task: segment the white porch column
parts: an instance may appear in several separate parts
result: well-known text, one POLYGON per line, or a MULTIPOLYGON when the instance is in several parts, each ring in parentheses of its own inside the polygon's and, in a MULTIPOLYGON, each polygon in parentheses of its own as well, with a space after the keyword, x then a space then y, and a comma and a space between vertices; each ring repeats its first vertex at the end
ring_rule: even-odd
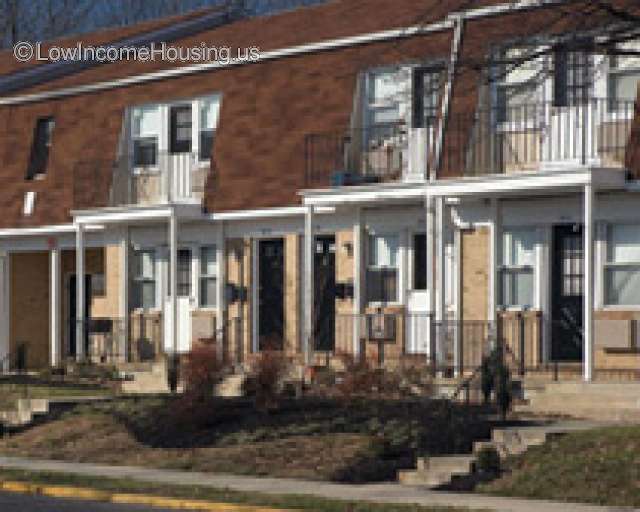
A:
POLYGON ((590 382, 593 378, 594 354, 593 338, 594 326, 593 314, 594 300, 594 283, 593 260, 594 229, 593 216, 594 196, 593 185, 587 184, 584 189, 584 290, 583 301, 584 329, 583 342, 584 346, 583 351, 583 381, 590 382))
MULTIPOLYGON (((446 273, 445 269, 446 263, 446 256, 445 251, 446 247, 445 240, 445 212, 444 197, 438 197, 436 201, 436 210, 435 214, 436 220, 436 238, 437 242, 436 251, 436 282, 437 292, 435 296, 436 301, 435 306, 435 318, 437 323, 444 332, 446 287, 446 273)), ((435 349, 436 364, 440 364, 444 348, 442 344, 445 336, 438 336, 436 339, 435 349)))
POLYGON ((489 259, 490 290, 488 318, 493 323, 497 334, 498 326, 497 324, 498 320, 499 292, 500 283, 499 280, 498 268, 500 261, 501 246, 502 226, 502 216, 501 205, 499 199, 492 199, 492 210, 491 243, 489 259))
POLYGON ((437 292, 436 288, 435 269, 434 263, 435 257, 436 236, 434 198, 428 195, 425 202, 426 206, 426 283, 428 294, 427 314, 428 318, 426 353, 427 360, 431 360, 435 355, 433 352, 434 338, 436 334, 436 325, 434 315, 434 306, 436 299, 437 292))
POLYGON ((454 376, 459 378, 462 361, 462 315, 461 306, 462 308, 462 281, 461 277, 462 247, 462 238, 460 228, 455 228, 454 241, 454 254, 455 262, 454 266, 455 286, 454 294, 455 308, 455 334, 453 358, 454 368, 454 376))
POLYGON ((353 327, 354 345, 354 354, 358 355, 360 350, 361 322, 360 316, 362 312, 363 296, 364 295, 362 279, 364 262, 362 213, 361 208, 357 207, 355 215, 356 215, 353 230, 353 250, 354 272, 354 288, 353 311, 354 323, 353 327))
POLYGON ((85 309, 85 265, 84 242, 84 226, 79 223, 76 226, 76 319, 76 361, 83 361, 85 358, 85 309))
POLYGON ((172 211, 169 221, 169 292, 170 308, 169 313, 171 316, 170 326, 171 324, 171 348, 172 354, 178 353, 178 319, 177 296, 177 270, 178 248, 178 223, 175 211, 172 211))
POLYGON ((314 320, 315 316, 314 305, 314 263, 315 259, 314 242, 315 238, 313 225, 314 219, 314 211, 313 206, 308 206, 305 216, 304 259, 304 309, 305 313, 304 318, 304 328, 303 351, 305 364, 309 366, 314 348, 314 320))
POLYGON ((0 251, 0 372, 9 370, 10 344, 9 326, 10 318, 9 312, 10 290, 9 282, 10 282, 9 254, 0 251))
POLYGON ((129 352, 128 348, 129 340, 129 305, 130 289, 129 268, 130 246, 130 237, 128 226, 122 229, 122 236, 120 242, 120 278, 119 287, 120 291, 119 314, 122 324, 122 338, 119 342, 119 355, 123 362, 127 362, 129 357, 129 352))
POLYGON ((62 355, 60 324, 61 317, 60 308, 61 301, 60 286, 60 251, 57 245, 50 249, 50 338, 50 366, 55 367, 60 364, 62 355))
POLYGON ((216 257, 218 274, 217 285, 217 299, 216 332, 216 341, 218 341, 218 333, 220 333, 224 343, 229 343, 229 334, 226 330, 227 315, 226 294, 226 245, 224 221, 220 221, 218 225, 216 251, 216 257))

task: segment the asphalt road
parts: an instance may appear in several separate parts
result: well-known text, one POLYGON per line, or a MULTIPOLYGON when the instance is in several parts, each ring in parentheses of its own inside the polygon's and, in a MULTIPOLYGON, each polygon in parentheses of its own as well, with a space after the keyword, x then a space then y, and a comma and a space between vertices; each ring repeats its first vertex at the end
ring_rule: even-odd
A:
POLYGON ((171 511, 166 509, 152 508, 143 506, 123 505, 100 502, 94 502, 83 500, 76 500, 62 499, 31 495, 0 492, 0 511, 5 512, 120 512, 175 512, 175 509, 171 511))

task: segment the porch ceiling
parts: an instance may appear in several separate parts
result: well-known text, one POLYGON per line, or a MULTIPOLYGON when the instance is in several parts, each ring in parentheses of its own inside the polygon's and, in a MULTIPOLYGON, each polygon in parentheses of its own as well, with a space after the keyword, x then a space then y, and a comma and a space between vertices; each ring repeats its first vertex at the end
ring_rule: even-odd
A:
POLYGON ((592 185, 595 190, 608 190, 625 189, 627 170, 616 168, 586 167, 581 169, 523 172, 507 175, 497 175, 442 181, 435 184, 429 184, 426 188, 426 194, 435 197, 477 196, 482 197, 495 196, 499 197, 512 196, 528 196, 547 195, 551 193, 580 191, 585 185, 592 185))
POLYGON ((303 204, 307 206, 337 206, 347 204, 357 204, 362 205, 383 203, 388 204, 399 203, 406 204, 407 200, 415 200, 423 203, 425 196, 425 182, 416 182, 414 183, 390 183, 360 186, 349 186, 325 189, 311 190, 305 190, 300 193, 303 199, 303 204))
POLYGON ((90 210, 81 210, 73 211, 72 214, 75 223, 86 225, 97 224, 101 225, 110 224, 124 224, 151 223, 159 221, 166 221, 173 216, 180 220, 191 220, 203 218, 202 208, 201 203, 178 203, 158 205, 102 208, 90 210))

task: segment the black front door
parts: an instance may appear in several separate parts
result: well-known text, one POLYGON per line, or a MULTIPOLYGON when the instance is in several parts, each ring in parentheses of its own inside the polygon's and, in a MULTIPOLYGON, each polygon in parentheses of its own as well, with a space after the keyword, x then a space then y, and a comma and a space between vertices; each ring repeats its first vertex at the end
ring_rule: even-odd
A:
POLYGON ((551 355, 553 361, 581 361, 583 348, 583 307, 584 261, 583 226, 578 224, 555 226, 553 236, 552 298, 552 348, 551 355))
MULTIPOLYGON (((69 337, 69 349, 68 356, 75 358, 77 354, 76 329, 77 327, 77 318, 76 314, 77 296, 76 275, 71 275, 69 282, 69 323, 68 327, 69 337)), ((91 275, 85 275, 85 319, 91 318, 90 306, 91 302, 91 275)), ((85 324, 84 335, 84 354, 88 354, 89 342, 89 333, 85 324)))
POLYGON ((333 351, 335 347, 335 313, 336 287, 335 274, 336 270, 335 261, 335 236, 322 236, 316 238, 315 245, 314 277, 315 285, 314 314, 314 332, 315 350, 322 351, 333 351))
POLYGON ((284 244, 283 239, 259 240, 259 287, 258 291, 259 299, 258 325, 259 347, 260 351, 266 348, 278 350, 283 349, 284 327, 284 244))

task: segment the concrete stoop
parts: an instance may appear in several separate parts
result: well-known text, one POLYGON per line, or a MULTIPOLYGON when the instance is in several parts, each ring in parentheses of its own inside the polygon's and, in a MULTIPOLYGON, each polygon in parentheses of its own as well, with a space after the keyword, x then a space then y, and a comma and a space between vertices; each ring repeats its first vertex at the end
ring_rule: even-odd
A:
POLYGON ((239 397, 243 396, 243 386, 248 375, 242 371, 235 373, 233 373, 227 376, 216 386, 215 391, 216 396, 229 398, 234 397, 239 397))
POLYGON ((640 422, 640 383, 613 383, 604 382, 600 383, 568 382, 555 382, 546 384, 544 390, 528 396, 528 403, 517 406, 517 412, 541 415, 556 415, 610 422, 640 422))
POLYGON ((557 436, 566 434, 570 432, 592 428, 596 428, 599 424, 583 422, 566 422, 537 426, 494 428, 492 432, 491 440, 474 442, 473 453, 468 455, 449 455, 418 458, 416 470, 402 470, 398 472, 397 477, 399 484, 432 488, 445 488, 467 480, 472 481, 477 472, 477 463, 478 455, 483 449, 494 448, 502 459, 510 456, 519 455, 527 451, 530 447, 544 444, 550 436, 557 436))
POLYGON ((71 406, 74 404, 101 401, 110 400, 110 398, 98 396, 93 397, 89 396, 83 397, 71 396, 69 397, 58 397, 50 399, 41 398, 33 399, 25 398, 16 400, 16 408, 11 410, 0 411, 0 425, 9 430, 16 429, 20 429, 29 426, 39 418, 49 415, 54 407, 71 406))
POLYGON ((166 393, 170 391, 168 386, 166 361, 159 362, 131 364, 127 365, 122 365, 118 368, 122 374, 126 376, 126 380, 122 381, 120 388, 123 393, 130 394, 147 394, 166 393))

